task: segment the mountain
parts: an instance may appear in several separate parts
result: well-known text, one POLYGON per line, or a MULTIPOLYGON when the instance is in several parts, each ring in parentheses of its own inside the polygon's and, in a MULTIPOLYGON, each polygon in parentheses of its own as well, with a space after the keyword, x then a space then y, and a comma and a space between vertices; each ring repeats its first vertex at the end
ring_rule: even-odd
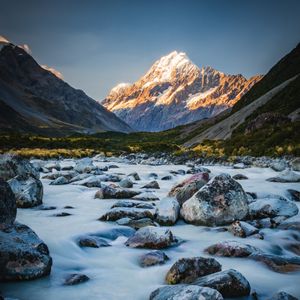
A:
POLYGON ((26 133, 41 134, 53 136, 57 135, 61 136, 76 133, 92 133, 104 131, 113 131, 128 132, 133 130, 128 125, 91 98, 86 95, 83 91, 75 89, 59 78, 54 69, 44 66, 40 66, 22 47, 15 46, 2 38, 0 41, 0 131, 5 132, 19 132, 26 133))
POLYGON ((274 150, 285 153, 300 153, 300 134, 299 136, 300 125, 300 43, 294 49, 273 66, 265 76, 256 84, 233 106, 231 110, 225 112, 212 119, 199 121, 181 128, 177 139, 181 139, 187 147, 193 147, 209 140, 222 141, 222 145, 227 149, 228 153, 236 153, 235 151, 239 149, 249 149, 248 154, 262 155, 266 154, 270 155, 274 155, 274 150))
POLYGON ((113 88, 107 97, 102 101, 102 105, 113 112, 133 128, 140 131, 159 131, 171 128, 198 120, 212 117, 231 107, 257 82, 261 79, 261 76, 254 76, 248 80, 240 74, 236 75, 228 75, 218 71, 210 67, 199 68, 189 59, 185 53, 175 51, 163 57, 155 62, 148 72, 134 84, 122 83, 113 88))

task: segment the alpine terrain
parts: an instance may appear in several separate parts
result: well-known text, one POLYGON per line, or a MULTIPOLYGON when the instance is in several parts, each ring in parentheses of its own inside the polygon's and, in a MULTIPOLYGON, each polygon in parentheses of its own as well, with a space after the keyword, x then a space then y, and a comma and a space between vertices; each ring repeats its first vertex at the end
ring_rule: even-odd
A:
POLYGON ((240 74, 236 75, 231 75, 225 74, 210 67, 205 67, 199 68, 189 59, 185 53, 175 51, 157 60, 147 73, 136 82, 132 84, 122 83, 113 88, 102 104, 136 130, 143 131, 160 131, 206 118, 210 118, 231 107, 257 82, 263 77, 261 76, 254 76, 248 80, 240 74))

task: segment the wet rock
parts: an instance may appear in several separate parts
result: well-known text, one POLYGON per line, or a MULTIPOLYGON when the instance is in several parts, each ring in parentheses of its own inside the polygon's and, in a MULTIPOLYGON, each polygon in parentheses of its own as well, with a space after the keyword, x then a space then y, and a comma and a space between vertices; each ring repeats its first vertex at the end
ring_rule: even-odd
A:
POLYGON ((227 174, 220 174, 212 179, 209 183, 202 187, 201 189, 182 205, 181 211, 181 215, 186 222, 197 225, 212 226, 216 226, 229 224, 236 220, 242 220, 248 213, 248 207, 247 196, 240 184, 234 180, 227 174))
POLYGON ((55 179, 55 180, 50 183, 50 185, 64 185, 69 183, 67 179, 63 176, 61 176, 55 179))
POLYGON ((93 160, 90 158, 86 157, 86 158, 81 159, 77 161, 75 166, 74 169, 76 171, 79 173, 89 173, 96 168, 93 163, 93 160))
POLYGON ((298 157, 291 161, 291 166, 292 170, 297 171, 299 172, 300 170, 300 158, 298 157))
POLYGON ((160 189, 160 187, 157 181, 152 181, 150 182, 142 187, 142 188, 155 189, 160 189))
POLYGON ((84 236, 86 237, 81 237, 78 239, 78 243, 80 247, 90 247, 94 248, 107 247, 111 245, 107 242, 107 241, 96 236, 84 236))
POLYGON ((151 293, 149 300, 201 300, 222 300, 223 298, 221 294, 217 291, 213 289, 194 285, 176 285, 172 286, 164 286, 157 289, 151 293))
POLYGON ((137 181, 141 180, 140 177, 137 172, 134 172, 129 174, 126 176, 131 177, 135 178, 133 179, 137 181))
POLYGON ((192 284, 207 287, 209 287, 218 291, 222 294, 223 297, 240 297, 249 295, 251 290, 250 285, 246 278, 239 272, 232 269, 227 270, 201 277, 194 281, 192 284))
POLYGON ((174 186, 173 186, 168 195, 168 196, 176 198, 180 205, 181 207, 184 202, 190 198, 201 188, 208 182, 209 178, 209 177, 208 173, 198 173, 179 183, 174 186))
POLYGON ((240 221, 236 221, 230 225, 229 230, 233 235, 243 238, 247 237, 254 234, 258 233, 259 231, 257 228, 246 222, 240 221))
POLYGON ((287 191, 290 197, 290 200, 300 202, 300 191, 299 191, 292 189, 288 189, 287 191))
POLYGON ((64 283, 64 285, 75 285, 86 282, 87 281, 90 279, 89 277, 83 274, 82 274, 74 273, 76 274, 71 274, 66 277, 64 283))
POLYGON ((166 248, 173 245, 177 243, 177 239, 175 238, 170 230, 161 228, 159 227, 148 226, 140 229, 136 232, 134 236, 130 237, 126 242, 125 245, 130 247, 133 248, 140 248, 159 249, 166 248))
POLYGON ((285 161, 281 160, 277 160, 279 161, 274 161, 270 166, 274 171, 281 172, 286 169, 287 165, 285 161))
POLYGON ((237 180, 247 180, 248 178, 248 177, 242 174, 237 174, 231 177, 234 179, 237 180))
POLYGON ((147 267, 157 265, 161 265, 165 263, 169 258, 163 251, 159 250, 155 251, 152 251, 145 254, 140 257, 140 265, 143 267, 147 267))
POLYGON ((1 227, 1 223, 7 224, 11 224, 15 221, 17 212, 16 201, 15 196, 8 183, 0 178, 0 225, 1 227))
POLYGON ((128 217, 135 220, 140 219, 147 218, 154 219, 155 215, 155 210, 151 209, 130 208, 126 207, 117 207, 109 210, 102 216, 101 216, 99 220, 104 221, 115 221, 123 218, 128 217))
POLYGON ((172 178, 172 176, 171 175, 168 175, 164 176, 160 179, 166 181, 167 180, 171 180, 172 178))
POLYGON ((295 172, 294 172, 290 170, 285 170, 279 174, 279 176, 266 179, 267 181, 274 182, 286 183, 291 182, 300 182, 300 175, 295 172))
POLYGON ((141 193, 140 191, 136 191, 128 189, 117 188, 113 188, 108 186, 104 186, 96 192, 95 197, 95 198, 104 199, 126 199, 131 198, 141 193))
POLYGON ((171 268, 168 272, 166 276, 166 282, 169 284, 187 283, 191 283, 200 277, 217 272, 221 271, 221 265, 213 258, 195 257, 190 258, 182 258, 175 262, 171 268))
POLYGON ((38 236, 28 226, 16 223, 3 230, 0 230, 0 281, 15 281, 35 279, 49 274, 51 270, 52 260, 49 254, 48 248, 38 236))
POLYGON ((119 225, 128 226, 136 230, 137 230, 144 227, 149 226, 157 226, 157 225, 152 219, 148 218, 137 219, 137 220, 129 218, 130 217, 126 217, 118 220, 115 222, 119 225))
POLYGON ((42 204, 43 192, 43 186, 40 180, 32 177, 28 177, 27 179, 24 179, 20 176, 16 176, 15 178, 8 180, 8 182, 16 198, 17 207, 22 208, 27 208, 37 206, 41 204, 42 204))
POLYGON ((297 300, 299 299, 283 291, 281 291, 276 293, 270 298, 268 299, 270 300, 297 300))
POLYGON ((206 248, 205 251, 206 252, 211 255, 214 255, 222 257, 247 257, 254 253, 261 251, 257 248, 253 246, 246 244, 240 243, 236 241, 225 241, 223 242, 217 243, 206 248))
POLYGON ((128 178, 126 178, 122 179, 119 183, 120 187, 125 188, 132 188, 133 186, 133 185, 132 181, 128 178))
POLYGON ((284 273, 289 272, 300 270, 300 259, 298 256, 292 257, 287 257, 276 255, 258 252, 257 252, 250 254, 249 258, 263 263, 272 270, 276 272, 284 273))
POLYGON ((277 198, 273 198, 275 199, 269 198, 259 199, 256 201, 249 204, 249 213, 248 217, 253 220, 254 219, 259 219, 269 217, 283 216, 290 217, 295 215, 298 213, 298 209, 297 205, 293 202, 281 197, 277 198))
POLYGON ((156 220, 160 225, 167 226, 171 226, 175 224, 178 219, 179 215, 180 208, 178 202, 173 198, 165 198, 161 200, 160 200, 157 206, 157 211, 156 220))
POLYGON ((155 201, 159 200, 159 197, 153 193, 148 191, 144 192, 140 194, 133 197, 132 199, 136 200, 145 201, 155 201))
POLYGON ((55 214, 52 216, 58 217, 62 217, 71 216, 71 214, 67 212, 62 212, 55 214))

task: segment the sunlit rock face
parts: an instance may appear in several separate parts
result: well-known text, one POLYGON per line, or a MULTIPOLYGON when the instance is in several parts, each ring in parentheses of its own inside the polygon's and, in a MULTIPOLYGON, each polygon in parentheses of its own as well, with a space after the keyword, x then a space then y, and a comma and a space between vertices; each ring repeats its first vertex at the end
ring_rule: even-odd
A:
POLYGON ((107 97, 101 102, 108 110, 112 111, 136 130, 155 131, 163 130, 205 118, 211 117, 234 105, 255 83, 261 79, 261 76, 254 76, 248 80, 240 74, 236 75, 228 75, 218 71, 210 67, 199 68, 189 59, 185 53, 175 51, 158 60, 154 63, 148 72, 134 84, 122 83, 113 88, 107 97))

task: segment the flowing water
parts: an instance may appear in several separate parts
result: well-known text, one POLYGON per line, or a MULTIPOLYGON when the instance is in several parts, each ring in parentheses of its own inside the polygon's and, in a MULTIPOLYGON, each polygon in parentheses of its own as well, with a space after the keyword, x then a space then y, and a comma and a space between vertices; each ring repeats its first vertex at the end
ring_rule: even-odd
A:
MULTIPOLYGON (((180 257, 207 256, 203 251, 208 245, 225 240, 236 240, 257 246, 261 249, 271 253, 276 245, 284 244, 289 237, 290 232, 273 229, 265 229, 266 236, 264 241, 252 238, 243 239, 235 237, 228 232, 207 231, 206 227, 189 225, 181 222, 170 228, 175 235, 182 238, 185 242, 176 247, 164 250, 170 259, 165 265, 143 268, 139 266, 138 260, 140 255, 150 251, 145 249, 131 249, 125 246, 126 237, 120 237, 113 241, 111 247, 95 248, 81 248, 76 244, 76 239, 79 235, 107 230, 120 226, 114 223, 102 222, 96 220, 109 209, 116 200, 107 200, 93 199, 97 188, 88 188, 76 185, 51 186, 48 180, 42 180, 44 185, 44 205, 57 206, 57 210, 46 211, 35 209, 18 209, 17 221, 31 227, 48 246, 53 260, 51 276, 33 281, 1 284, 0 289, 5 296, 22 300, 55 300, 78 299, 100 299, 107 300, 122 299, 135 300, 148 299, 151 291, 164 284, 164 277, 170 267, 180 257), (88 282, 74 286, 66 286, 62 285, 65 276, 75 272, 83 273, 91 277, 88 282), (67 211, 73 215, 65 217, 54 217, 53 213, 67 211), (62 209, 67 205, 73 206, 75 209, 62 209)), ((258 262, 244 258, 216 258, 222 265, 223 270, 230 268, 240 271, 249 281, 253 290, 257 291, 261 296, 269 296, 275 292, 282 290, 300 298, 300 272, 296 272, 283 274, 274 272, 258 262)), ((246 175, 250 179, 239 181, 246 191, 262 194, 275 194, 286 196, 286 189, 291 188, 299 190, 299 184, 293 183, 274 183, 265 181, 266 178, 278 175, 271 169, 254 168, 235 170, 230 167, 208 166, 213 175, 224 172, 233 175, 239 173, 246 175)), ((120 169, 109 169, 109 173, 118 172, 127 174, 134 171, 138 172, 142 180, 135 183, 134 188, 138 188, 149 182, 149 173, 154 172, 161 177, 169 174, 170 170, 187 169, 186 166, 171 165, 159 166, 131 165, 117 163, 120 169)), ((176 175, 172 180, 164 181, 158 179, 161 189, 154 192, 161 198, 165 197, 172 185, 191 175, 176 175)), ((293 255, 289 252, 283 250, 283 254, 293 255)), ((95 163, 102 166, 109 163, 95 163)), ((292 218, 298 219, 299 215, 292 218)))

